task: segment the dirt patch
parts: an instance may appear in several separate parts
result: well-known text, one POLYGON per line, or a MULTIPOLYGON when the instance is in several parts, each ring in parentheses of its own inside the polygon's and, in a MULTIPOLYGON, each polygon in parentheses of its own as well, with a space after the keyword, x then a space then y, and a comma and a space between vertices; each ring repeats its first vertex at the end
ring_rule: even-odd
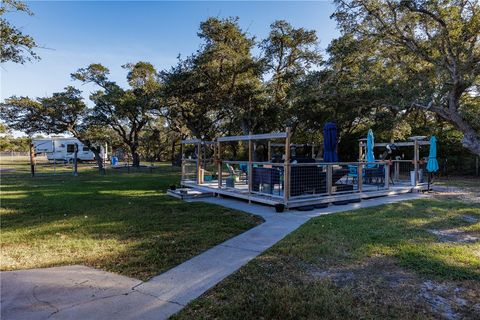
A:
POLYGON ((480 283, 473 281, 443 281, 439 282, 425 279, 396 265, 392 259, 384 257, 374 257, 356 265, 322 270, 310 267, 308 274, 315 280, 330 281, 339 288, 347 288, 362 301, 369 301, 376 304, 382 304, 386 306, 398 306, 408 311, 409 314, 423 314, 429 317, 447 319, 480 319, 480 283))
POLYGON ((445 242, 466 243, 471 243, 480 241, 480 234, 473 232, 467 232, 459 229, 453 228, 454 229, 439 230, 427 229, 427 231, 437 236, 441 242, 445 242))
POLYGON ((475 203, 480 203, 480 192, 478 192, 472 188, 462 189, 457 187, 447 186, 435 186, 432 188, 434 191, 432 195, 437 198, 442 199, 456 199, 468 202, 475 203))
POLYGON ((468 288, 460 287, 451 283, 440 283, 428 280, 422 284, 419 294, 430 306, 434 310, 445 319, 463 319, 469 315, 473 318, 477 318, 480 317, 480 304, 478 292, 475 292, 468 288), (464 311, 464 315, 462 315, 462 310, 464 311))

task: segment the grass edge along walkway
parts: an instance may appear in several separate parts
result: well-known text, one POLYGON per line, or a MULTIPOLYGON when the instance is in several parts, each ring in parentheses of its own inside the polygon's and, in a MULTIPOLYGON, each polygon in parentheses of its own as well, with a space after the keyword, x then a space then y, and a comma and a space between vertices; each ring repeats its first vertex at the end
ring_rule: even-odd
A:
POLYGON ((424 199, 383 206, 378 208, 364 209, 320 217, 311 220, 270 249, 191 303, 172 319, 250 319, 254 318, 277 319, 318 318, 335 319, 380 318, 474 318, 480 316, 480 262, 478 258, 480 243, 454 243, 442 241, 429 231, 455 228, 480 235, 480 209, 478 205, 449 200, 424 199))

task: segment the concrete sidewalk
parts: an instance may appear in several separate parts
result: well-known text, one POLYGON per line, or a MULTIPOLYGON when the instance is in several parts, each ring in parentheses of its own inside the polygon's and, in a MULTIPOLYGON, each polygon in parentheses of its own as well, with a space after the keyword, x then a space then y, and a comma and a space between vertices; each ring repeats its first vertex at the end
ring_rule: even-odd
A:
POLYGON ((220 198, 208 198, 200 200, 258 215, 265 219, 264 223, 216 246, 168 271, 145 282, 82 266, 73 266, 5 272, 1 272, 1 319, 123 319, 165 319, 182 309, 185 305, 196 298, 289 234, 311 218, 322 215, 425 197, 420 194, 407 194, 366 200, 357 203, 340 206, 333 206, 308 212, 293 211, 277 214, 273 208, 220 198))

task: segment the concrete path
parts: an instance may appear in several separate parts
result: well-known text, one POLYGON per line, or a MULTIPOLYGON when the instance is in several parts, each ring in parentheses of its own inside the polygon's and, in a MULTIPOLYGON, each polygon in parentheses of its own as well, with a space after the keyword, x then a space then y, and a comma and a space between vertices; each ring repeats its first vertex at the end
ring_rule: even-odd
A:
POLYGON ((365 200, 359 203, 330 207, 307 212, 291 211, 281 214, 275 213, 273 208, 220 198, 208 198, 200 200, 259 215, 265 219, 264 223, 216 246, 168 271, 145 282, 82 266, 72 266, 5 272, 0 273, 1 279, 1 318, 6 319, 126 319, 165 319, 182 309, 185 305, 196 298, 289 234, 311 218, 321 215, 419 198, 422 194, 406 194, 402 195, 365 200))

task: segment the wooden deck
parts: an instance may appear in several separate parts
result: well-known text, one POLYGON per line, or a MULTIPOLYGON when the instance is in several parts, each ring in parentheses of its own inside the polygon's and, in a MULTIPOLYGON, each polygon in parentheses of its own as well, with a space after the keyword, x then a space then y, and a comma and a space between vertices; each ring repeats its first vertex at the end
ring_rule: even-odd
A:
POLYGON ((214 194, 232 197, 252 202, 260 203, 269 205, 284 204, 286 208, 291 208, 344 201, 352 201, 384 196, 390 196, 407 193, 415 191, 422 191, 427 189, 427 184, 420 184, 414 187, 407 183, 397 182, 386 189, 379 189, 375 186, 363 185, 362 192, 354 191, 337 192, 330 194, 319 194, 305 195, 291 198, 285 203, 283 192, 277 189, 270 194, 258 192, 249 193, 247 184, 236 184, 234 188, 227 187, 223 183, 222 188, 218 188, 218 181, 212 181, 199 184, 193 181, 183 181, 182 185, 197 191, 214 194))

